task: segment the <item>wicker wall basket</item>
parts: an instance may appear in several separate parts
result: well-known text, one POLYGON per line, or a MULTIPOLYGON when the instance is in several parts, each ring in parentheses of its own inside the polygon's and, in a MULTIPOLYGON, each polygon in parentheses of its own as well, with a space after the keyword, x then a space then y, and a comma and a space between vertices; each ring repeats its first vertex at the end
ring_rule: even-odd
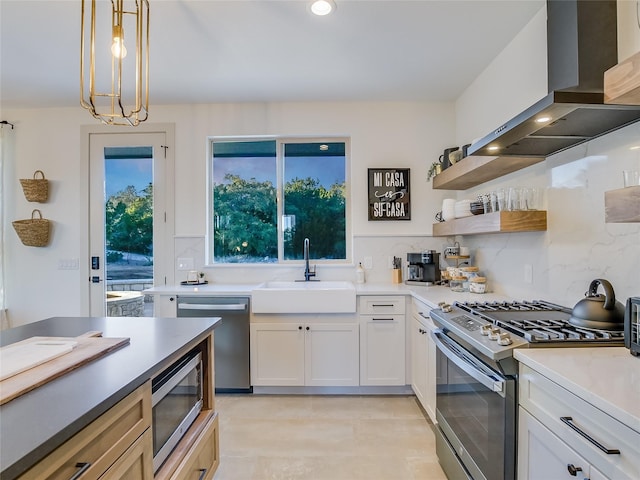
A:
POLYGON ((14 228, 20 239, 25 246, 43 247, 47 245, 49 241, 50 221, 46 219, 43 219, 40 210, 34 209, 32 212, 32 219, 18 220, 12 222, 14 228), (36 212, 39 218, 34 218, 36 212))
POLYGON ((46 202, 48 199, 48 181, 45 177, 44 173, 40 170, 34 171, 33 179, 20 179, 21 184, 26 198, 29 202, 46 202), (37 178, 39 174, 43 178, 37 178))

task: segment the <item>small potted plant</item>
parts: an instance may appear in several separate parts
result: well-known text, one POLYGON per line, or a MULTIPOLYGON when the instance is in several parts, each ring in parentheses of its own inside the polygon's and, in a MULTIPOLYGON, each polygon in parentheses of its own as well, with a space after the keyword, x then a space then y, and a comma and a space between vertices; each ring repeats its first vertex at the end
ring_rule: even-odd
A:
POLYGON ((433 162, 430 167, 427 176, 427 181, 430 181, 432 177, 433 177, 441 173, 442 169, 442 166, 440 162, 433 162))
POLYGON ((202 284, 206 282, 205 277, 205 273, 203 272, 199 272, 199 283, 202 284))

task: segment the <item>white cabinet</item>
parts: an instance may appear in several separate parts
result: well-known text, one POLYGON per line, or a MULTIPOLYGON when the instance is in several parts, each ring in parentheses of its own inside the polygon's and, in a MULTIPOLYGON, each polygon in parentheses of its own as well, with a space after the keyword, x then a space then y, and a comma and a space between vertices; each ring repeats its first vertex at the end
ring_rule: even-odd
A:
POLYGON ((359 304, 360 338, 360 385, 375 386, 398 386, 405 385, 406 340, 405 327, 405 296, 361 296, 359 304))
POLYGON ((518 472, 518 480, 545 480, 583 478, 593 480, 631 480, 640 478, 640 433, 619 421, 526 365, 520 362, 519 391, 518 472))
POLYGON ((251 376, 252 384, 258 386, 299 386, 304 385, 305 368, 304 361, 305 336, 302 324, 280 322, 276 323, 265 323, 251 324, 250 331, 251 359, 251 376))
POLYGON ((436 422, 435 414, 436 398, 436 385, 438 381, 438 375, 436 361, 436 347, 430 333, 435 327, 429 316, 431 308, 422 302, 414 299, 412 307, 411 334, 411 357, 412 361, 411 378, 412 389, 433 423, 436 422))
POLYGON ((176 295, 154 295, 154 317, 168 317, 172 318, 177 317, 177 300, 176 295))
POLYGON ((305 325, 305 343, 304 347, 305 353, 305 386, 355 386, 359 385, 358 374, 358 329, 356 324, 314 324, 305 325))
POLYGON ((428 341, 427 336, 429 333, 423 324, 417 319, 414 316, 411 321, 411 357, 412 361, 411 376, 411 385, 414 392, 420 403, 426 411, 428 385, 427 376, 428 350, 428 341))
POLYGON ((250 331, 251 357, 251 371, 252 385, 257 386, 358 386, 358 331, 356 323, 341 323, 294 322, 284 321, 269 323, 252 323, 250 331))
POLYGON ((518 480, 568 480, 572 478, 579 480, 594 480, 607 478, 584 459, 524 409, 519 407, 518 438, 519 457, 518 462, 518 480))

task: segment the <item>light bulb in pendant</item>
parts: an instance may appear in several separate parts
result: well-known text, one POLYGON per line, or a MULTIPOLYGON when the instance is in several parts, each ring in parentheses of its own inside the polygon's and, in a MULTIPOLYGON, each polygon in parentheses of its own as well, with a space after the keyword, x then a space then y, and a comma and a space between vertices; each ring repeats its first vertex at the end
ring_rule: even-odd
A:
POLYGON ((127 54, 126 48, 124 44, 122 27, 118 26, 113 26, 113 43, 111 47, 111 51, 113 56, 117 58, 125 58, 127 54))

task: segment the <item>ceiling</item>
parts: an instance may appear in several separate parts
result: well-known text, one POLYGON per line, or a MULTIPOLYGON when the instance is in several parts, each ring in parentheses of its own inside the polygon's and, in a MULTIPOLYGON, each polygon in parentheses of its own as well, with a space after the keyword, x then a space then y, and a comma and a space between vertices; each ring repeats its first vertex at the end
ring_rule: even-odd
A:
MULTIPOLYGON (((150 0, 150 104, 305 101, 454 101, 543 6, 545 0, 432 0, 336 0, 338 10, 325 18, 309 14, 307 0, 150 0)), ((0 0, 0 105, 5 108, 62 107, 79 105, 80 0, 0 0)))

